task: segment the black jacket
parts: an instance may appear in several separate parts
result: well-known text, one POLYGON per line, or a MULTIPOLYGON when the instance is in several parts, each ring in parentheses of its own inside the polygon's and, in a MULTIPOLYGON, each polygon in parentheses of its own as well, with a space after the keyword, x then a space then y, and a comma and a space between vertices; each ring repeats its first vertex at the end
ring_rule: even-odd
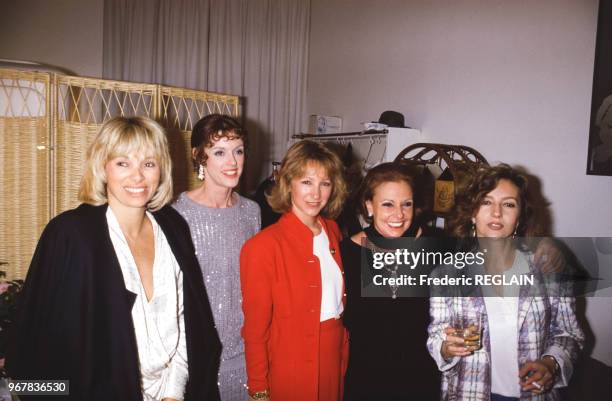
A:
MULTIPOLYGON (((138 353, 131 312, 136 295, 126 290, 120 266, 109 235, 105 214, 108 206, 93 206, 84 204, 52 219, 43 232, 32 260, 20 301, 17 316, 12 328, 6 362, 8 375, 14 379, 69 379, 70 400, 142 400, 138 353)), ((173 208, 167 206, 152 214, 164 233, 183 273, 184 297, 184 311, 189 377, 184 400, 219 400, 217 376, 221 346, 187 224, 173 208)), ((47 397, 33 396, 39 401, 47 397)))

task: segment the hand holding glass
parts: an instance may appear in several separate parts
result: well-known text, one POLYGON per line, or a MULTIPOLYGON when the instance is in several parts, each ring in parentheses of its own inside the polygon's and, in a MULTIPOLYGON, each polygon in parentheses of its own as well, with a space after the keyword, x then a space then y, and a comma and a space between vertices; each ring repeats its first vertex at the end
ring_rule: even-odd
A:
POLYGON ((482 317, 480 314, 477 322, 459 320, 455 320, 451 323, 451 327, 445 328, 446 339, 443 343, 442 348, 442 354, 445 359, 456 356, 468 356, 482 347, 482 317))
POLYGON ((481 333, 482 329, 479 324, 474 323, 462 328, 454 328, 454 336, 458 337, 463 338, 464 342, 464 346, 474 351, 480 349, 482 345, 481 342, 481 333))

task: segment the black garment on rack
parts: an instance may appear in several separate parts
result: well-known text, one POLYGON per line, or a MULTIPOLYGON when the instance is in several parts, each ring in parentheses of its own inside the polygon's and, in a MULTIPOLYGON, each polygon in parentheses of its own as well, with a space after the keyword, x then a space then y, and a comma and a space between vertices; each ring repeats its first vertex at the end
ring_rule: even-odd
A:
MULTIPOLYGON (((361 260, 363 248, 349 238, 345 238, 340 245, 345 274, 345 283, 347 299, 344 315, 344 323, 349 332, 350 345, 348 369, 345 378, 345 390, 344 401, 387 401, 406 400, 431 401, 439 399, 440 385, 440 374, 438 368, 426 349, 427 329, 429 322, 429 298, 371 298, 361 297, 361 260)), ((385 239, 371 226, 364 230, 369 240, 379 247, 385 244, 385 239)), ((408 229, 404 236, 412 237, 419 230, 416 224, 408 229)), ((366 250, 368 256, 371 257, 371 251, 366 250)))
POLYGON ((271 177, 267 177, 257 188, 254 198, 255 202, 257 202, 260 207, 261 213, 261 230, 268 226, 277 222, 281 215, 281 214, 274 212, 268 203, 265 194, 270 192, 275 183, 274 179, 271 177))
POLYGON ((349 194, 348 195, 341 212, 336 221, 341 231, 343 237, 349 237, 363 230, 358 217, 358 206, 360 202, 359 197, 359 188, 363 179, 362 174, 362 163, 358 161, 353 151, 353 147, 350 142, 343 151, 342 156, 342 161, 345 168, 345 176, 349 194))
POLYGON ((341 231, 343 238, 351 236, 363 230, 357 217, 358 213, 357 208, 358 201, 353 197, 349 197, 345 203, 341 213, 336 220, 336 224, 337 223, 341 231))

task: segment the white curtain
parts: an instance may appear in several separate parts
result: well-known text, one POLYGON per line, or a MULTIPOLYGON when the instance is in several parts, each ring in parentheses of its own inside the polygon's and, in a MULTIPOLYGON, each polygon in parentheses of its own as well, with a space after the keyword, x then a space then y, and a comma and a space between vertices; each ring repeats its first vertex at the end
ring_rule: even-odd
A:
POLYGON ((250 147, 247 174, 247 187, 251 189, 271 170, 271 161, 280 160, 285 153, 290 135, 301 132, 305 119, 305 105, 309 39, 310 0, 104 0, 104 40, 103 73, 105 78, 138 82, 147 82, 240 95, 246 99, 243 110, 250 139, 250 147))

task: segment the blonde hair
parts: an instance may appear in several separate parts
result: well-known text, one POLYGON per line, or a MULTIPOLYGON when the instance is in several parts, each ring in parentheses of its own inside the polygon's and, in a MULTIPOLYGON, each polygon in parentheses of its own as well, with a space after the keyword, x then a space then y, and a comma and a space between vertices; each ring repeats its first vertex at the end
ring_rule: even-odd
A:
POLYGON ((323 217, 334 219, 340 214, 345 199, 347 195, 347 188, 343 172, 343 164, 337 155, 321 143, 308 140, 303 140, 291 146, 283 160, 280 169, 277 183, 270 194, 266 196, 270 206, 276 213, 284 213, 290 211, 292 207, 291 196, 291 180, 302 178, 309 163, 313 163, 324 168, 332 183, 332 192, 327 203, 320 213, 323 217))
POLYGON ((82 202, 94 205, 101 205, 108 202, 107 193, 105 167, 109 160, 135 152, 152 152, 160 167, 160 183, 155 193, 147 206, 152 211, 158 210, 170 201, 172 197, 172 168, 165 131, 158 123, 147 117, 116 117, 105 123, 89 147, 86 156, 85 170, 80 185, 78 197, 82 202))

